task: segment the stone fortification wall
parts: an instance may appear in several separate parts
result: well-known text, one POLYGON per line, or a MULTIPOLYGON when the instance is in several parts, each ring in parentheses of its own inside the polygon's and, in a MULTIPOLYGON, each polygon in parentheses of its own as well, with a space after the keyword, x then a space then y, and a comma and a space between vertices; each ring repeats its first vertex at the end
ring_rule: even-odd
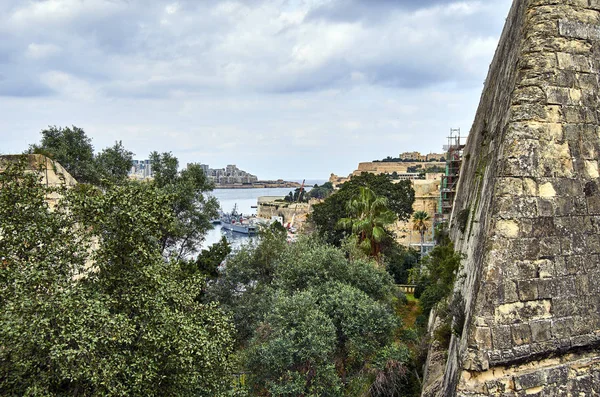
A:
POLYGON ((434 161, 430 162, 362 162, 358 164, 358 169, 354 171, 352 175, 359 175, 364 172, 379 174, 383 173, 390 174, 394 172, 401 173, 406 173, 408 168, 409 167, 419 165, 424 168, 434 166, 445 167, 446 162, 439 162, 434 161))
POLYGON ((465 320, 453 319, 457 335, 453 336, 445 363, 429 360, 423 396, 520 396, 595 395, 600 393, 600 207, 599 137, 600 0, 515 0, 490 69, 478 111, 467 144, 452 220, 451 234, 457 249, 466 255, 457 283, 454 302, 463 305, 465 320))
POLYGON ((275 201, 276 197, 270 196, 265 196, 258 199, 258 207, 257 216, 266 219, 270 219, 274 216, 283 217, 284 226, 293 221, 293 225, 296 229, 301 230, 306 222, 307 217, 311 210, 314 199, 309 203, 291 203, 275 201), (269 200, 270 197, 273 200, 269 200))
POLYGON ((38 173, 41 179, 41 183, 51 187, 57 187, 62 185, 73 186, 77 184, 77 181, 57 162, 41 154, 31 154, 27 155, 4 155, 0 156, 0 173, 11 163, 17 163, 24 160, 27 162, 27 170, 30 172, 34 172, 38 173))
MULTIPOLYGON (((40 177, 40 182, 48 187, 54 187, 65 186, 70 187, 75 186, 77 182, 58 162, 54 161, 43 155, 39 154, 31 154, 29 155, 6 155, 0 156, 0 173, 6 168, 8 164, 19 162, 25 160, 27 163, 27 172, 34 172, 40 177)), ((46 198, 52 208, 61 196, 57 193, 49 193, 46 198)))

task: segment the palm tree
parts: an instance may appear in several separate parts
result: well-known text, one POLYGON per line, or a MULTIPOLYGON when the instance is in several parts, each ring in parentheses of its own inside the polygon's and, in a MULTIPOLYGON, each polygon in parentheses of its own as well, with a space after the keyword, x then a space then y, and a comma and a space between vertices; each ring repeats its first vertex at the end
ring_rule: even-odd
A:
POLYGON ((416 211, 413 215, 413 230, 419 231, 421 240, 420 249, 420 256, 423 257, 424 251, 424 240, 425 232, 427 231, 428 227, 427 221, 430 219, 429 214, 425 211, 416 211))
POLYGON ((397 218, 395 213, 388 208, 387 198, 378 196, 368 187, 360 187, 358 196, 350 200, 347 204, 347 209, 350 217, 340 219, 338 226, 345 229, 351 229, 354 234, 358 236, 358 246, 371 257, 379 258, 380 252, 380 244, 387 233, 384 227, 395 222, 397 218))

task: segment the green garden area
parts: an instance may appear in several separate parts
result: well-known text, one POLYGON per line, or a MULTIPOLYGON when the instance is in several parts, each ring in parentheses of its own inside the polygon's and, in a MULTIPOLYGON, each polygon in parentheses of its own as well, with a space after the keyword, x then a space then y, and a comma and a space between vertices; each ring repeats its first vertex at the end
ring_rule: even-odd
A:
MULTIPOLYGON (((120 170, 126 169, 132 155, 117 143, 101 161, 93 155, 91 142, 80 129, 56 129, 42 132, 42 142, 30 150, 50 156, 85 181, 72 188, 46 186, 29 167, 28 160, 4 163, 0 179, 0 358, 0 390, 4 395, 148 396, 419 396, 424 361, 429 338, 425 329, 429 313, 440 301, 452 324, 452 304, 447 304, 460 261, 443 233, 439 233, 438 246, 426 257, 397 243, 388 227, 398 219, 411 220, 414 193, 408 181, 394 184, 388 176, 364 174, 354 178, 315 206, 311 219, 314 232, 288 244, 284 230, 274 227, 263 229, 258 243, 250 244, 233 253, 225 239, 200 253, 197 248, 216 213, 217 204, 205 194, 212 188, 199 168, 193 165, 178 173, 178 160, 168 153, 152 153, 156 178, 148 182, 129 181, 120 170), (85 155, 66 159, 65 145, 78 149, 85 155), (399 284, 416 284, 415 295, 402 293, 399 284), (50 195, 61 198, 51 207, 46 199, 50 195)), ((423 219, 414 216, 415 227, 423 228, 423 219)))

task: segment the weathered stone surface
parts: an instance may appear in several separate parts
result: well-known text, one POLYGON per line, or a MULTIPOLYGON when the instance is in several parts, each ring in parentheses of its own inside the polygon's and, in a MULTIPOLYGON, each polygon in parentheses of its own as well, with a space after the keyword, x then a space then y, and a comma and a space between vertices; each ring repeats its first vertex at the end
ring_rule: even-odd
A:
POLYGON ((600 17, 600 0, 515 0, 488 75, 466 150, 472 157, 463 166, 454 208, 469 208, 477 221, 465 235, 459 230, 450 231, 456 248, 466 255, 463 265, 463 276, 455 288, 465 298, 466 326, 462 337, 453 337, 447 361, 429 360, 428 365, 439 369, 427 372, 438 376, 425 381, 424 396, 537 396, 600 395, 600 387, 600 17))

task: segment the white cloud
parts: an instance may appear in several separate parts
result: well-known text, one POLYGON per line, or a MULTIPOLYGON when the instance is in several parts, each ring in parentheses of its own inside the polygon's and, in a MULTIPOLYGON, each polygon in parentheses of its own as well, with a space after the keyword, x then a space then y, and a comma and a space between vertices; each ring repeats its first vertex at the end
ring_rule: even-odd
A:
POLYGON ((58 54, 61 50, 60 47, 54 44, 46 44, 30 43, 27 47, 26 53, 26 57, 36 60, 44 58, 58 54))
POLYGON ((67 98, 74 100, 90 101, 96 97, 96 89, 86 81, 71 75, 58 71, 50 71, 45 73, 41 77, 41 81, 55 91, 60 93, 67 98))
MULTIPOLYGON (((403 150, 438 150, 450 126, 468 129, 510 0, 496 2, 433 0, 392 2, 388 1, 330 0, 175 1, 52 0, 27 2, 6 0, 0 7, 0 34, 7 38, 0 43, 0 108, 11 109, 0 122, 0 130, 28 136, 49 124, 82 126, 93 137, 97 149, 109 145, 117 138, 141 157, 153 150, 172 150, 184 164, 190 161, 257 163, 248 170, 266 177, 327 176, 331 171, 348 174, 358 161, 394 155, 403 150), (296 156, 303 171, 289 164, 289 156, 296 156)), ((12 141, 10 150, 21 152, 24 148, 21 141, 12 141)))

